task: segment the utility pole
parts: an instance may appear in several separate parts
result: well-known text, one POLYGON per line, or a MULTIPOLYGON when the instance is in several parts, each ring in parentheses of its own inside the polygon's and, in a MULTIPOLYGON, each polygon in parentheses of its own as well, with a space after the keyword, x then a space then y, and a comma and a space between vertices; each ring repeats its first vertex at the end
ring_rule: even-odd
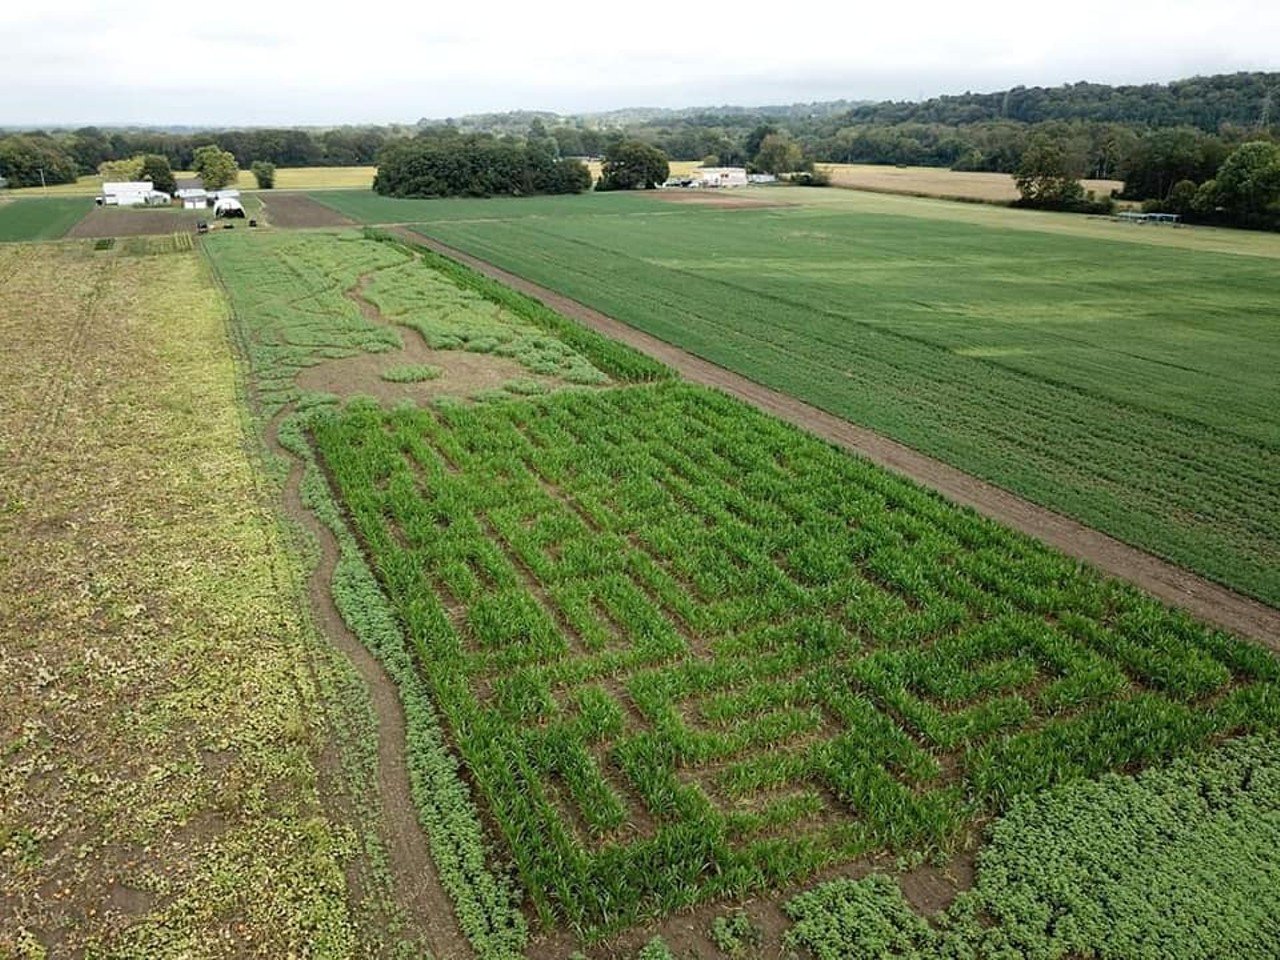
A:
POLYGON ((41 180, 42 189, 45 195, 48 195, 48 190, 45 178, 45 174, 42 166, 39 171, 41 180))

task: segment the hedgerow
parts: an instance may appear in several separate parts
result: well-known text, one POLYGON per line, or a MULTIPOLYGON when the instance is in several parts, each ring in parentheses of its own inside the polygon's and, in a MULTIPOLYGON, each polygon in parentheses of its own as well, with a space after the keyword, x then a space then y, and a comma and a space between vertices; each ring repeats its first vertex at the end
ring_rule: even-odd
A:
POLYGON ((568 391, 532 400, 387 411, 362 403, 315 419, 315 443, 418 656, 419 667, 544 926, 564 921, 591 937, 711 896, 776 886, 829 864, 877 852, 946 851, 979 814, 998 813, 1055 784, 1163 761, 1219 736, 1280 726, 1277 662, 1263 650, 1195 623, 1028 540, 709 390, 666 384, 628 390, 568 391))

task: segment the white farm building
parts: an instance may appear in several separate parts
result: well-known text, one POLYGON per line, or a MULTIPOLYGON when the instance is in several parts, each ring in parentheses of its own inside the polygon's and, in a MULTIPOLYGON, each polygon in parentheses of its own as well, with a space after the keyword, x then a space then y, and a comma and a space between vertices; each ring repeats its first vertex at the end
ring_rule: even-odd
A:
POLYGON ((694 172, 694 184, 703 187, 732 187, 745 186, 749 183, 747 173, 744 167, 699 167, 694 172))
POLYGON ((152 181, 125 181, 121 182, 104 182, 102 194, 98 199, 99 205, 122 206, 161 205, 170 203, 172 199, 168 193, 155 190, 152 181))

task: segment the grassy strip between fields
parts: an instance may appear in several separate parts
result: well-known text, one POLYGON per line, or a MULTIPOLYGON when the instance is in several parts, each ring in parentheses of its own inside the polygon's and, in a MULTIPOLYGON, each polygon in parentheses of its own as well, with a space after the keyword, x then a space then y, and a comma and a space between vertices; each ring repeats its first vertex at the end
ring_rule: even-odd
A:
POLYGON ((797 922, 787 936, 792 946, 805 948, 819 960, 849 960, 885 956, 930 960, 1010 960, 1093 956, 1185 960, 1227 956, 1271 960, 1280 937, 1280 793, 1280 743, 1271 738, 1250 738, 1131 777, 1115 775, 1055 789, 1020 803, 990 827, 989 842, 979 856, 976 886, 930 923, 908 906, 896 882, 884 875, 830 882, 792 899, 784 909, 797 922))
POLYGON ((92 200, 80 198, 20 198, 0 203, 0 242, 53 240, 60 238, 93 208, 92 200))

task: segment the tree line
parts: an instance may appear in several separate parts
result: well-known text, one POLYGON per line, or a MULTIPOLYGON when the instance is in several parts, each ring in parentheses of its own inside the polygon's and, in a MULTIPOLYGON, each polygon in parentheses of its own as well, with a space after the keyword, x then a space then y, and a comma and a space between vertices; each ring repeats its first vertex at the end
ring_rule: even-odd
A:
MULTIPOLYGON (((772 173, 812 170, 814 162, 920 165, 1005 173, 1035 180, 1037 169, 1061 181, 1090 178, 1124 181, 1122 198, 1185 208, 1188 216, 1231 217, 1258 226, 1278 219, 1265 203, 1267 176, 1249 178, 1260 185, 1249 204, 1221 203, 1207 187, 1194 211, 1186 198, 1212 181, 1216 186, 1223 165, 1247 144, 1280 141, 1280 73, 1239 73, 1157 84, 1117 87, 1086 83, 939 97, 917 103, 795 105, 789 108, 723 108, 672 112, 628 111, 566 119, 547 114, 495 114, 417 126, 341 128, 327 131, 256 130, 177 133, 83 129, 52 134, 35 132, 0 138, 0 174, 15 186, 61 182, 95 171, 102 162, 138 156, 164 156, 174 169, 190 169, 198 147, 212 144, 234 155, 241 168, 260 162, 284 166, 378 164, 386 169, 379 189, 399 195, 522 193, 573 190, 583 177, 573 165, 557 166, 562 159, 608 156, 625 144, 641 143, 670 159, 739 166, 772 173), (483 155, 494 169, 486 173, 477 164, 483 155), (421 152, 415 173, 408 159, 421 152)), ((1056 193, 1034 189, 1034 198, 1056 193)))
POLYGON ((210 144, 234 156, 240 168, 251 168, 255 162, 284 167, 373 165, 384 144, 407 133, 403 127, 344 127, 321 131, 277 128, 180 133, 145 130, 104 130, 93 126, 68 131, 29 131, 0 137, 0 173, 13 187, 39 185, 42 170, 45 184, 66 183, 97 172, 102 164, 130 159, 139 156, 162 156, 174 170, 192 170, 197 150, 210 144))

